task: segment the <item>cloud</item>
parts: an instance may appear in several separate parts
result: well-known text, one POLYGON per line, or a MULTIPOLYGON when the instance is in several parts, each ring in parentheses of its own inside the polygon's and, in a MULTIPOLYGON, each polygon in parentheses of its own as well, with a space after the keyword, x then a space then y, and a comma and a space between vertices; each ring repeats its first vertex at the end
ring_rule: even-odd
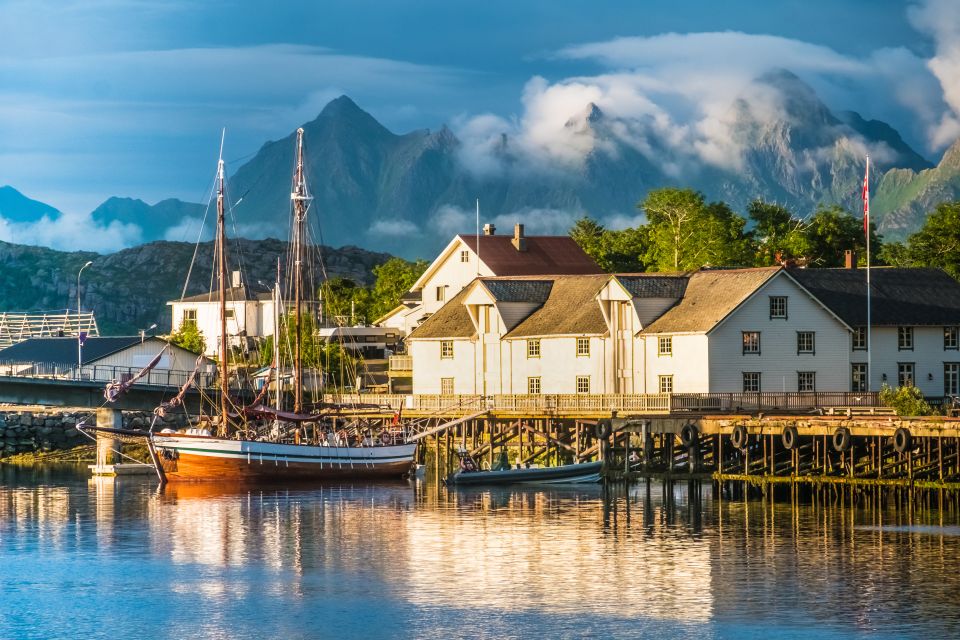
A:
POLYGON ((943 98, 952 110, 943 114, 931 129, 931 133, 934 144, 941 147, 954 141, 960 136, 960 4, 953 0, 925 0, 920 3, 910 6, 907 13, 911 24, 918 30, 931 36, 935 46, 935 55, 927 62, 927 66, 940 83, 943 91, 943 98))
POLYGON ((373 222, 367 233, 373 236, 379 236, 393 238, 411 237, 420 234, 420 229, 413 222, 406 220, 388 220, 382 219, 373 222))
MULTIPOLYGON (((566 235, 577 220, 587 214, 581 209, 547 208, 528 207, 508 213, 492 216, 485 216, 481 210, 480 224, 492 223, 496 226, 498 235, 511 235, 515 224, 522 223, 528 235, 566 235)), ((458 234, 470 234, 475 232, 476 224, 476 211, 466 210, 454 205, 443 205, 430 218, 427 225, 438 237, 448 238, 458 234)), ((620 229, 637 226, 643 221, 643 217, 635 215, 612 214, 608 216, 600 218, 599 222, 610 229, 620 229)))
MULTIPOLYGON (((681 176, 706 165, 734 171, 742 168, 744 140, 735 128, 738 112, 731 107, 740 99, 759 121, 785 114, 783 93, 754 81, 773 69, 788 69, 814 88, 833 110, 870 105, 865 117, 917 123, 914 133, 926 138, 932 150, 955 135, 953 114, 945 114, 941 87, 923 59, 903 48, 883 48, 857 59, 821 45, 777 36, 728 31, 619 38, 567 47, 553 54, 554 59, 582 61, 600 66, 600 74, 571 77, 552 82, 536 75, 527 82, 522 94, 523 115, 510 120, 487 114, 456 122, 456 132, 464 143, 460 159, 480 176, 503 170, 503 158, 510 157, 522 167, 577 169, 591 152, 618 153, 610 139, 636 150, 670 176, 681 176), (602 122, 591 122, 587 110, 592 103, 605 115, 602 122)), ((958 77, 952 84, 960 104, 960 64, 956 66, 958 77)), ((941 76, 953 71, 952 63, 940 62, 941 76)))
POLYGON ((110 253, 142 242, 142 232, 139 226, 114 221, 107 225, 100 225, 93 221, 91 214, 63 213, 57 217, 44 216, 39 220, 29 223, 16 223, 0 217, 0 240, 12 243, 44 246, 63 251, 73 251, 84 250, 102 253, 110 253))

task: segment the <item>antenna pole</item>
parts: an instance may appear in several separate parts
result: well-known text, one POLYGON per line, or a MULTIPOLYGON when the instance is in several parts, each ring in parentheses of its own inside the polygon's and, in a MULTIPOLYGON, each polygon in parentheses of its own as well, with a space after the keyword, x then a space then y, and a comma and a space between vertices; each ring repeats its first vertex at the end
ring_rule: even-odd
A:
POLYGON ((476 200, 476 251, 477 255, 476 266, 476 276, 479 277, 480 273, 480 212, 479 197, 476 200))

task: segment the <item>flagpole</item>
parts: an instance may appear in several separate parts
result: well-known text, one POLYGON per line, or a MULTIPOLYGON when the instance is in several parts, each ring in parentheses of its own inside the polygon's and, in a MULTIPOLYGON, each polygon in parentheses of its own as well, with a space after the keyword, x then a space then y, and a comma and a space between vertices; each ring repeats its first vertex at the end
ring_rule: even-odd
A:
POLYGON ((476 249, 477 254, 476 269, 476 276, 479 277, 480 273, 480 216, 479 197, 476 200, 476 249))
POLYGON ((866 239, 866 274, 867 296, 867 326, 866 330, 867 348, 867 382, 866 389, 868 393, 871 391, 872 364, 871 321, 871 282, 870 273, 871 269, 870 244, 869 201, 869 178, 870 164, 869 155, 866 158, 866 169, 864 181, 864 223, 866 239))

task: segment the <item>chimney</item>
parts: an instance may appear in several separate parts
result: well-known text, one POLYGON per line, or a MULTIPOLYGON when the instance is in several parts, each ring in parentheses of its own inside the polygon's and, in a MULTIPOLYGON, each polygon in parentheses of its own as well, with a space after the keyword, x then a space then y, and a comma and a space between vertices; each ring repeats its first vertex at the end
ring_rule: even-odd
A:
POLYGON ((849 250, 845 250, 845 263, 844 265, 846 269, 856 269, 857 267, 856 253, 852 250, 847 249, 849 250))
POLYGON ((231 286, 233 288, 239 288, 242 286, 241 277, 241 271, 237 270, 232 271, 231 286))
POLYGON ((496 229, 495 225, 491 223, 486 223, 483 227, 483 235, 488 236, 494 236, 496 229))
POLYGON ((514 235, 512 240, 512 244, 518 252, 527 252, 527 240, 524 236, 524 224, 516 223, 514 230, 514 235))

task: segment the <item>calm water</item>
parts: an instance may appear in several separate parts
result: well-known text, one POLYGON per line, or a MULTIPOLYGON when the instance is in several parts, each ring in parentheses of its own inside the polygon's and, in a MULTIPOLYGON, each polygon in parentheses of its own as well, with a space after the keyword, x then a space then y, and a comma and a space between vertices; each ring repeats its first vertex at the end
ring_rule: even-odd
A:
POLYGON ((330 486, 248 492, 197 486, 158 488, 151 479, 90 480, 76 470, 0 468, 0 638, 561 638, 566 637, 735 638, 960 637, 960 528, 955 509, 777 504, 721 500, 707 490, 691 497, 685 486, 664 492, 658 484, 604 496, 600 489, 447 491, 428 484, 330 486))

